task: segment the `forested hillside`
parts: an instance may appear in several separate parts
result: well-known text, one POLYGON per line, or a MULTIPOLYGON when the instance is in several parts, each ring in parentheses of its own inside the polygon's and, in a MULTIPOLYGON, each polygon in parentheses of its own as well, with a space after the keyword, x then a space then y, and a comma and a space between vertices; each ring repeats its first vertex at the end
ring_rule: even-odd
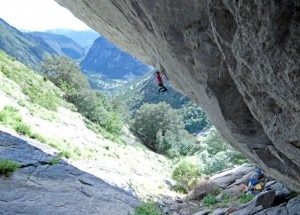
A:
POLYGON ((146 103, 153 104, 157 104, 161 102, 164 102, 168 104, 174 109, 178 109, 180 113, 183 117, 185 128, 187 130, 191 133, 197 133, 205 128, 209 128, 211 125, 207 117, 200 107, 199 107, 187 97, 174 90, 169 82, 165 79, 165 85, 168 89, 168 91, 163 93, 157 94, 156 92, 158 88, 155 78, 155 73, 152 71, 142 77, 132 81, 128 84, 120 88, 116 94, 116 99, 123 101, 128 107, 133 117, 136 112, 142 105, 146 103))
POLYGON ((24 33, 11 26, 2 19, 0 17, 0 49, 4 50, 7 53, 11 56, 28 66, 37 70, 39 69, 39 64, 48 56, 57 54, 55 50, 50 47, 45 41, 38 37, 34 36, 30 34, 24 33))

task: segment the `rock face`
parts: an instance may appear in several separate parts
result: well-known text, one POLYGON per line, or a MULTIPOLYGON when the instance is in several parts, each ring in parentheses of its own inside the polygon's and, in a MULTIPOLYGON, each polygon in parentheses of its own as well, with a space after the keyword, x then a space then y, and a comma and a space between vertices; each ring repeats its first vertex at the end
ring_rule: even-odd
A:
POLYGON ((300 72, 299 68, 300 62, 300 27, 300 2, 296 0, 281 1, 203 0, 154 0, 150 1, 146 0, 109 1, 105 0, 77 0, 71 1, 55 0, 70 10, 80 19, 123 49, 133 54, 146 63, 151 64, 163 72, 175 87, 200 105, 206 112, 213 123, 230 143, 271 175, 282 181, 295 190, 300 191, 300 72))
POLYGON ((134 209, 140 202, 137 198, 121 189, 110 185, 95 176, 82 171, 67 163, 61 160, 56 164, 50 165, 50 161, 55 157, 43 152, 54 150, 43 144, 30 140, 18 138, 4 132, 0 131, 0 159, 9 159, 17 162, 21 165, 20 169, 13 173, 10 177, 0 176, 0 188, 1 192, 0 199, 0 214, 92 214, 103 215, 112 214, 125 215, 133 213, 134 209), (43 151, 38 149, 43 148, 43 151))

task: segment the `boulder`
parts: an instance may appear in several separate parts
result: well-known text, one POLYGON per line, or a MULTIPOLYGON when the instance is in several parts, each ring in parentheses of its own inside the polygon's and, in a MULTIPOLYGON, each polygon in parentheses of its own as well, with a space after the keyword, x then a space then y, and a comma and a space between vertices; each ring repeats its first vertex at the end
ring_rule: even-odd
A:
POLYGON ((234 184, 231 186, 244 182, 244 180, 249 180, 250 173, 251 174, 255 168, 252 164, 244 164, 244 165, 224 171, 218 174, 213 175, 210 179, 211 182, 222 188, 225 188, 232 184, 234 184), (238 183, 234 183, 237 179, 238 181, 238 183), (249 178, 248 179, 246 178, 247 176, 249 178))
POLYGON ((275 191, 266 191, 268 192, 263 192, 258 195, 249 203, 241 207, 243 209, 239 209, 231 214, 234 215, 238 215, 245 214, 249 215, 254 214, 264 209, 271 207, 275 197, 275 191))
POLYGON ((278 206, 267 209, 259 212, 254 215, 273 215, 277 214, 284 215, 299 215, 300 213, 300 196, 298 196, 292 199, 287 203, 282 204, 278 206))

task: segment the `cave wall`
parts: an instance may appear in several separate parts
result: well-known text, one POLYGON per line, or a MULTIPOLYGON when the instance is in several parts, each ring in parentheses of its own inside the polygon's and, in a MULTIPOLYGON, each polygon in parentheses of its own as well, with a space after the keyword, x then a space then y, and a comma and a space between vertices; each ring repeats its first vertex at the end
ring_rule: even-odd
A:
POLYGON ((275 1, 271 0, 257 1, 235 0, 97 0, 75 0, 71 1, 55 0, 60 4, 68 9, 77 17, 121 48, 147 63, 162 71, 176 89, 189 97, 205 110, 212 122, 226 139, 236 148, 271 175, 285 183, 294 190, 300 191, 300 62, 300 27, 300 2, 296 0, 275 1))

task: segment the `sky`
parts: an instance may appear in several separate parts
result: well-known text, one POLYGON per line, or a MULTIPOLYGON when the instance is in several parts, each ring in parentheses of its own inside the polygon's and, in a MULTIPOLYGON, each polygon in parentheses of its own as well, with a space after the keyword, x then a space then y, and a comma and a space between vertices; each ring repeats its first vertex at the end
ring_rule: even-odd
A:
POLYGON ((43 31, 48 30, 59 29, 64 28, 74 30, 86 30, 90 29, 87 25, 78 19, 69 11, 65 8, 59 5, 56 1, 52 0, 0 0, 0 18, 4 19, 7 23, 19 30, 30 31, 43 31))

